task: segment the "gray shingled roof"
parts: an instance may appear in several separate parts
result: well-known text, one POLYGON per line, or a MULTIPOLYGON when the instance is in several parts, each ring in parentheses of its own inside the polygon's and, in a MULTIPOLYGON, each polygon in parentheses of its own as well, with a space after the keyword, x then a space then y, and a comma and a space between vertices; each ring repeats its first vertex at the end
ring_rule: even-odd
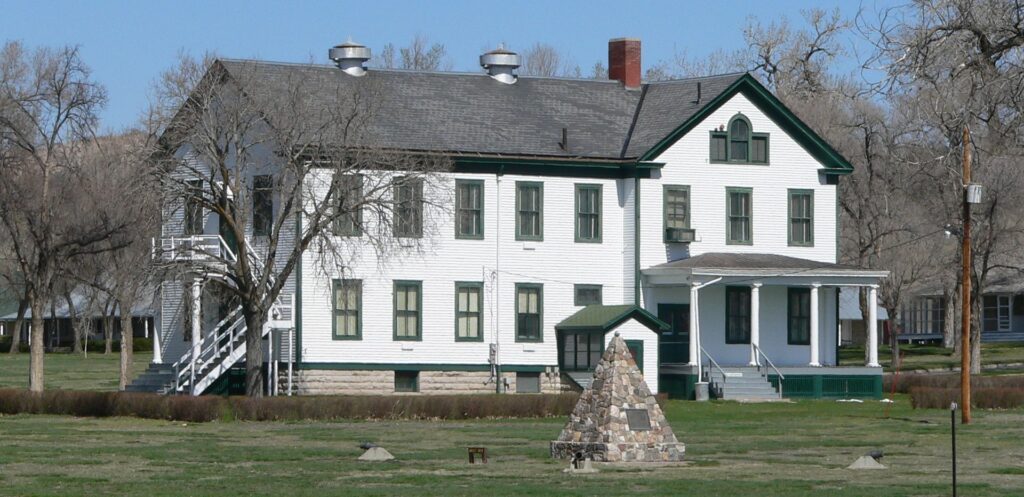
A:
POLYGON ((749 269, 772 270, 777 269, 792 270, 832 269, 843 270, 858 270, 862 268, 849 265, 828 263, 774 254, 706 253, 692 257, 661 264, 653 267, 660 268, 699 269, 749 269))
POLYGON ((514 85, 499 83, 483 73, 442 73, 370 69, 364 77, 351 77, 332 65, 291 64, 236 60, 220 60, 225 70, 248 92, 279 96, 288 94, 293 81, 302 82, 304 112, 313 117, 343 105, 355 93, 373 94, 375 106, 364 128, 362 143, 386 148, 469 153, 594 158, 636 158, 673 131, 705 103, 744 75, 737 74, 646 84, 640 89, 627 90, 617 81, 556 78, 520 77, 514 85), (568 152, 559 146, 563 126, 568 129, 568 152), (702 103, 696 103, 696 82, 702 82, 702 103))

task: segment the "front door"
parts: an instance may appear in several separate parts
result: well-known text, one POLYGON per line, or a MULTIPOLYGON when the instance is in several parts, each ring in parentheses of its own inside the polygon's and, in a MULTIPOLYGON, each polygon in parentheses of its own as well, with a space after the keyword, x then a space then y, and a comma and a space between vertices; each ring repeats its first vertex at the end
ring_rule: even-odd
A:
POLYGON ((661 334, 659 346, 660 363, 665 364, 684 364, 689 362, 689 342, 690 338, 689 327, 689 304, 658 304, 658 318, 670 325, 670 329, 661 334))

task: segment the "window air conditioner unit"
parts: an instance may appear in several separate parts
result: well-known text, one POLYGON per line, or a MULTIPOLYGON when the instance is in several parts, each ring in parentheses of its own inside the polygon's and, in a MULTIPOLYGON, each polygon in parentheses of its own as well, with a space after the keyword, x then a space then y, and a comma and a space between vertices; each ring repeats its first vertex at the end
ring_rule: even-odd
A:
POLYGON ((689 243, 695 241, 695 230, 686 228, 666 228, 665 235, 666 242, 671 243, 689 243))

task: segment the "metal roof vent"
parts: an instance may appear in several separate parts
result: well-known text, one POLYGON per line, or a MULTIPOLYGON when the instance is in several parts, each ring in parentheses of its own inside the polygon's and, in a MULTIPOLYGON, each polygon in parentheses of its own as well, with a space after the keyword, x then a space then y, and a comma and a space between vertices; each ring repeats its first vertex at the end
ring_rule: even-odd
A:
POLYGON ((350 39, 344 43, 336 46, 329 50, 329 58, 336 63, 338 67, 348 74, 354 76, 362 76, 366 74, 366 69, 363 64, 371 58, 371 52, 369 48, 363 45, 353 42, 350 39))
POLYGON ((503 46, 499 45, 497 49, 487 52, 480 56, 480 64, 488 73, 491 77, 500 82, 507 84, 512 84, 516 82, 517 78, 515 71, 520 65, 520 56, 514 52, 505 49, 503 46))

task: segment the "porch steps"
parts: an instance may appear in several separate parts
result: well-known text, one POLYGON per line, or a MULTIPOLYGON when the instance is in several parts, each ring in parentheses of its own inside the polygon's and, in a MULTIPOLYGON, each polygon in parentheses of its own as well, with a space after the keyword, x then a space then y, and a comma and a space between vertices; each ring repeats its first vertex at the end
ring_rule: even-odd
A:
POLYGON ((140 375, 133 380, 125 389, 126 392, 136 392, 166 394, 173 388, 173 382, 174 374, 172 365, 168 364, 150 364, 148 368, 140 375))
POLYGON ((1020 332, 990 332, 988 333, 982 333, 981 339, 983 343, 997 343, 1020 342, 1024 342, 1024 333, 1020 332))
POLYGON ((718 371, 714 371, 711 378, 712 386, 722 400, 752 401, 776 401, 780 399, 779 393, 766 379, 757 367, 723 367, 724 377, 718 371))
POLYGON ((593 380, 593 372, 587 371, 583 372, 566 372, 565 374, 583 390, 587 389, 591 384, 593 380))

